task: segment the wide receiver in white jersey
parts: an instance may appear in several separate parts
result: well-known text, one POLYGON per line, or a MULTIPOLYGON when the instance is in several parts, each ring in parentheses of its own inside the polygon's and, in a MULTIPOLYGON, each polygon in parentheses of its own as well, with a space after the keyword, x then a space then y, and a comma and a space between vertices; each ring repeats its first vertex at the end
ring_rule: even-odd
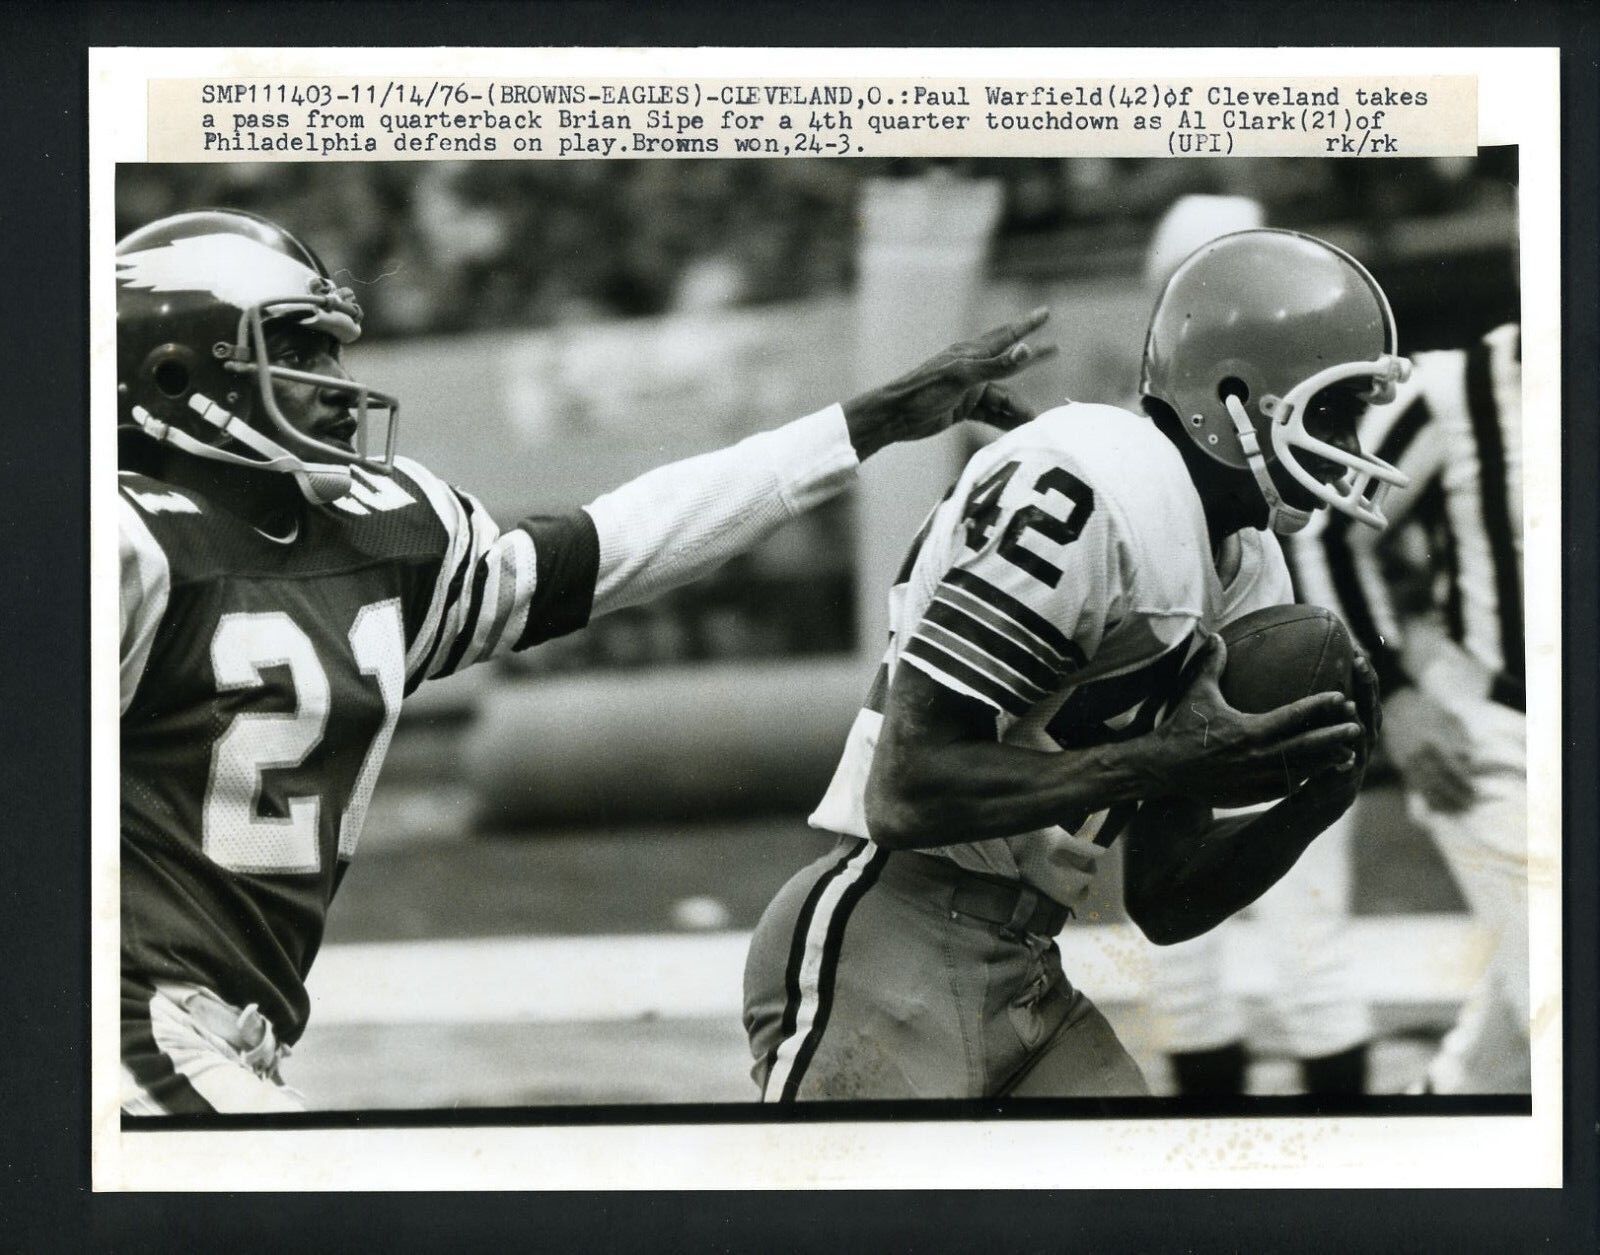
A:
MULTIPOLYGON (((1284 1050, 1294 1061, 1299 1089, 1309 1094, 1360 1094, 1367 1088, 1368 1042, 1373 1033, 1372 1012, 1356 971, 1350 919, 1352 829, 1359 808, 1354 807, 1320 835, 1291 870, 1248 909, 1255 948, 1269 982, 1256 992, 1269 1018, 1281 1031, 1284 1050)), ((1172 1090, 1180 1095, 1213 1097, 1245 1094, 1253 1055, 1245 1000, 1227 985, 1225 957, 1243 938, 1244 917, 1239 915, 1189 942, 1148 951, 1151 981, 1141 1009, 1154 1045, 1166 1055, 1172 1090)), ((1159 221, 1146 256, 1145 283, 1153 301, 1173 272, 1195 249, 1219 236, 1265 225, 1263 205, 1249 197, 1190 194, 1177 199, 1159 221)), ((1381 533, 1330 510, 1320 514, 1284 548, 1294 574, 1295 545, 1330 517, 1348 525, 1343 531, 1377 538, 1381 533)), ((1391 687, 1374 644, 1357 634, 1380 680, 1392 746, 1391 687)), ((1407 472, 1411 471, 1363 426, 1357 432, 1362 445, 1407 472)), ((1384 511, 1393 519, 1398 500, 1416 489, 1390 491, 1384 511)), ((1375 406, 1364 423, 1384 409, 1375 406)))
POLYGON ((1226 655, 1214 629, 1250 610, 1292 599, 1278 542, 1262 528, 1292 532, 1323 505, 1379 525, 1382 488, 1404 477, 1358 448, 1353 428, 1368 402, 1388 398, 1405 371, 1386 297, 1357 261, 1320 241, 1296 233, 1258 230, 1228 235, 1200 249, 1172 276, 1154 312, 1143 361, 1146 417, 1104 406, 1067 404, 1006 435, 975 456, 918 535, 891 598, 891 647, 812 824, 841 834, 839 846, 780 890, 755 933, 747 966, 744 1016, 765 1100, 1139 1094, 1145 1081, 1102 1014, 1065 980, 1054 940, 1094 875, 1100 853, 1125 834, 1127 909, 1146 934, 1163 945, 1200 934, 1265 892, 1357 795, 1378 717, 1376 684, 1364 658, 1358 665, 1358 699, 1322 693, 1256 717, 1229 709, 1216 687, 1226 655), (1275 807, 1243 818, 1214 820, 1211 809, 1279 798, 1275 807))

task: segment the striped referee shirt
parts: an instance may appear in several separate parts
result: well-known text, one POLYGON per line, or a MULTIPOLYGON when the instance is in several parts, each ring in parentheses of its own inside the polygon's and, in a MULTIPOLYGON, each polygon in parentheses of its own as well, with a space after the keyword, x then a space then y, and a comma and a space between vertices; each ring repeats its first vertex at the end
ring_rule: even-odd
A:
POLYGON ((1393 579, 1385 572, 1388 547, 1412 523, 1426 530, 1430 576, 1426 609, 1438 615, 1450 637, 1495 676, 1491 697, 1520 709, 1524 704, 1525 665, 1522 576, 1521 401, 1520 327, 1508 323, 1467 349, 1417 354, 1412 377, 1392 404, 1369 410, 1359 430, 1361 444, 1410 475, 1410 487, 1392 491, 1386 504, 1391 526, 1382 534, 1333 511, 1323 511, 1286 546, 1300 598, 1336 609, 1371 657, 1386 692, 1413 682, 1402 662, 1403 632, 1393 579))

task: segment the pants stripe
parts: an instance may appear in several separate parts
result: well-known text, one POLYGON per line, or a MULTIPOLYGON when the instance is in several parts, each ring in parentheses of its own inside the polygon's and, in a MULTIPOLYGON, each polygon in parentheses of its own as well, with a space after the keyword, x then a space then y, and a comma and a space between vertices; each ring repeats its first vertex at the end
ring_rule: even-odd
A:
POLYGON ((834 879, 844 872, 851 859, 861 852, 866 843, 858 840, 836 860, 835 865, 818 877, 806 897, 796 919, 785 976, 785 1003, 778 1042, 767 1053, 766 1081, 763 1085, 763 1100, 770 1089, 773 1071, 776 1067, 780 1050, 795 1034, 801 1003, 801 976, 807 951, 806 940, 820 899, 834 879))
MULTIPOLYGON (((150 1019, 149 1000, 139 1000, 137 1010, 129 1015, 129 999, 123 1000, 122 1043, 123 1062, 144 1095, 165 1114, 211 1113, 215 1110, 177 1069, 171 1059, 157 1044, 150 1019)), ((129 1114, 147 1114, 130 1110, 129 1114)))
POLYGON ((846 924, 854 906, 877 879, 888 853, 866 841, 859 841, 814 885, 797 920, 786 980, 786 1002, 783 1021, 784 1036, 772 1053, 763 1099, 793 1101, 827 1024, 846 924))

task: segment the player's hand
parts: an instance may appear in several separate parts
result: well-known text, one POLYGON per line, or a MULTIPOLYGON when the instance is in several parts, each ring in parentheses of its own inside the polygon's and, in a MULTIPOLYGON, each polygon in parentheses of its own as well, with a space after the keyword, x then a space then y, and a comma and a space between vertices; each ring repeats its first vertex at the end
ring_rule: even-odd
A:
POLYGON ((1025 338, 1047 321, 1049 310, 1041 307, 1023 318, 947 348, 903 376, 846 402, 843 409, 857 455, 863 459, 890 443, 924 438, 942 432, 958 421, 977 419, 1008 430, 1035 417, 1033 409, 1016 398, 998 382, 1056 353, 1055 345, 1030 345, 1025 338))
POLYGON ((1375 671, 1364 653, 1357 649, 1354 660, 1355 707, 1364 733, 1353 746, 1355 764, 1341 764, 1312 774, 1278 806, 1318 826, 1318 832, 1331 824, 1353 805, 1362 788, 1376 738, 1383 725, 1383 712, 1379 697, 1379 684, 1375 671))
POLYGON ((1357 648, 1354 655, 1353 673, 1356 703, 1361 724, 1366 731, 1367 749, 1369 754, 1381 731, 1383 724, 1383 711, 1377 674, 1366 654, 1357 648))
POLYGON ((1458 813, 1470 806, 1476 796, 1468 750, 1472 737, 1461 717, 1417 685, 1408 685, 1388 697, 1385 745, 1390 758, 1403 776, 1408 787, 1416 789, 1434 810, 1445 813, 1458 813))
POLYGON ((1238 807, 1285 797, 1300 783, 1326 772, 1356 775, 1364 764, 1368 741, 1356 702, 1337 692, 1314 694, 1263 714, 1247 714, 1229 706, 1218 688, 1228 653, 1221 636, 1211 635, 1189 688, 1178 698, 1169 717, 1151 734, 1155 744, 1152 789, 1154 794, 1188 796, 1215 806, 1238 807))

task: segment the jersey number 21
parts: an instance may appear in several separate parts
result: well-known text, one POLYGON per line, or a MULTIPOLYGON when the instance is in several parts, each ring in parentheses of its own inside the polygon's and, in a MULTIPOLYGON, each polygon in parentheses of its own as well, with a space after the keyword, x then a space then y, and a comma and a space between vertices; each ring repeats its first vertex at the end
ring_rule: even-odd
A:
MULTIPOLYGON (((318 835, 322 806, 338 802, 313 793, 285 798, 287 817, 270 817, 259 814, 264 771, 299 767, 323 739, 330 708, 330 679, 310 637, 283 610, 224 614, 211 643, 211 658, 219 692, 261 687, 263 667, 286 667, 297 702, 292 713, 244 712, 234 716, 213 750, 203 810, 203 845, 206 855, 224 868, 250 874, 310 874, 322 869, 318 835)), ((347 638, 359 673, 375 678, 384 706, 382 723, 368 748, 339 824, 338 857, 351 858, 399 713, 403 693, 405 648, 400 603, 392 598, 361 607, 347 638)))

